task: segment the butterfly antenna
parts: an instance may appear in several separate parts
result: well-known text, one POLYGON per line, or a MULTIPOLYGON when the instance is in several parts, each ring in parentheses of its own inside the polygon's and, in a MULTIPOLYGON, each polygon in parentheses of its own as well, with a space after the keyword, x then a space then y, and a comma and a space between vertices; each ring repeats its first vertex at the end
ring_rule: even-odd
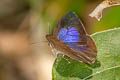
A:
POLYGON ((49 30, 48 34, 50 34, 50 23, 48 21, 48 32, 49 30))
POLYGON ((35 42, 29 43, 33 45, 34 44, 42 44, 43 42, 46 43, 49 41, 43 41, 41 42, 35 42))

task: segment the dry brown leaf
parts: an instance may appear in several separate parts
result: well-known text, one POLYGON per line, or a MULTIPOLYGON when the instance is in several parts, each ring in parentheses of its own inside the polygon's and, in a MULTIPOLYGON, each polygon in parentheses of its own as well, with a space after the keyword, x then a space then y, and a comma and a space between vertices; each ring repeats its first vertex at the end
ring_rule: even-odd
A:
POLYGON ((90 15, 88 16, 95 17, 99 22, 102 17, 102 11, 106 8, 113 6, 120 5, 120 0, 105 0, 97 6, 92 13, 88 14, 90 15))

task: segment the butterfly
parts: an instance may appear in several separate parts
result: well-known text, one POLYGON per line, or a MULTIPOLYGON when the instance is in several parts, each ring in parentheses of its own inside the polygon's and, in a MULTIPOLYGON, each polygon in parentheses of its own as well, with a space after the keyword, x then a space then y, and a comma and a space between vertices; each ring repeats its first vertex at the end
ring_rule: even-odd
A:
POLYGON ((69 57, 76 61, 85 63, 89 64, 93 64, 95 62, 97 55, 97 49, 95 44, 93 40, 87 33, 85 30, 85 29, 82 23, 78 17, 74 12, 69 12, 64 16, 63 16, 59 22, 57 24, 52 34, 46 35, 46 39, 47 39, 52 48, 69 57))

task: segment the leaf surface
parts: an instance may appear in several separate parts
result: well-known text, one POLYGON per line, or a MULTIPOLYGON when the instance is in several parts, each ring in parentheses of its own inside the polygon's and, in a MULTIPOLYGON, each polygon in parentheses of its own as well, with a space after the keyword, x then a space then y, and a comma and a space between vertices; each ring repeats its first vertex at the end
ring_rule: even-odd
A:
POLYGON ((97 54, 98 54, 96 62, 94 64, 90 65, 83 63, 78 62, 73 60, 70 58, 66 56, 63 57, 63 55, 58 55, 58 56, 55 61, 53 66, 52 77, 53 80, 120 80, 120 28, 116 28, 118 29, 112 29, 105 31, 93 34, 92 37, 94 40, 96 44, 98 52, 97 54))

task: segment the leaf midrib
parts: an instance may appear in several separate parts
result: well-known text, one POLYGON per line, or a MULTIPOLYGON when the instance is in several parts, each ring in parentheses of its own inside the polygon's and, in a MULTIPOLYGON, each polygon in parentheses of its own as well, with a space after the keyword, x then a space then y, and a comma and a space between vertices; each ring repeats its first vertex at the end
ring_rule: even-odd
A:
POLYGON ((85 80, 90 77, 101 73, 105 71, 110 70, 117 68, 119 68, 120 66, 120 65, 118 65, 104 69, 100 71, 98 71, 88 76, 81 80, 85 80))

